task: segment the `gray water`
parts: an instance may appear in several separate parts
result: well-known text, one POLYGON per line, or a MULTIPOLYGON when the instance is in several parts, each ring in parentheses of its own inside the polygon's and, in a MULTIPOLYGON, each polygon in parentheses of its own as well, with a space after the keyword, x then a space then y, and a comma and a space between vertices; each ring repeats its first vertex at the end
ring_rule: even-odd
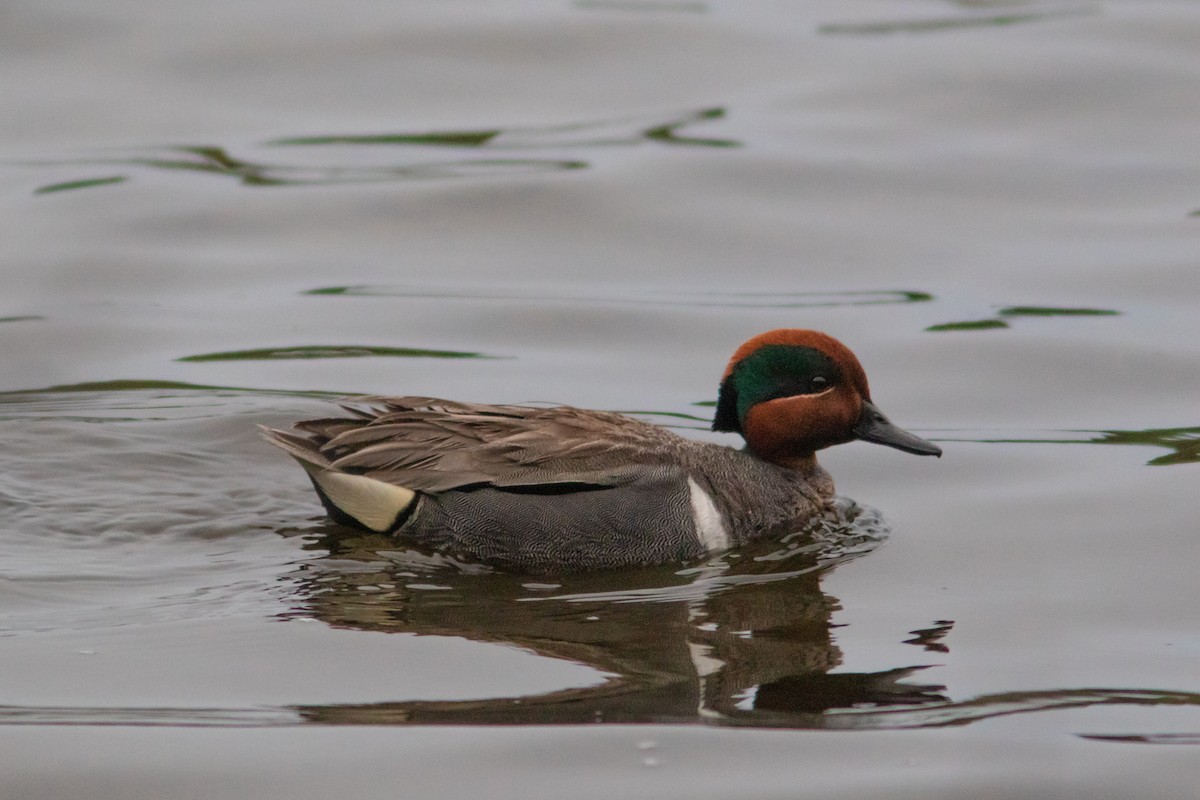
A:
POLYGON ((595 0, 548 2, 165 3, 15 1, 0 9, 0 276, 0 509, 0 795, 65 798, 304 797, 1193 798, 1200 775, 1200 532, 1197 528, 1200 247, 1200 5, 1187 2, 762 2, 595 0), (737 443, 706 428, 724 360, 748 336, 782 326, 820 328, 848 342, 867 367, 874 399, 900 424, 943 444, 941 461, 854 443, 821 455, 846 501, 800 536, 692 564, 576 575, 508 576, 348 531, 325 520, 301 471, 254 436, 254 428, 329 413, 331 399, 357 393, 419 394, 488 402, 548 401, 631 412, 703 439, 737 443))

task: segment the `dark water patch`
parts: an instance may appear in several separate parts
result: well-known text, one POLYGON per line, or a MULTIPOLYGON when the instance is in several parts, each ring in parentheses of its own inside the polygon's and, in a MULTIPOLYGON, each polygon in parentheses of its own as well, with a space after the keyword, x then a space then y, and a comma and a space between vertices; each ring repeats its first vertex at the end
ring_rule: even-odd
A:
POLYGON ((963 331, 984 330, 1008 328, 1009 324, 1001 319, 984 319, 937 324, 925 328, 924 330, 936 332, 949 331, 963 331))
POLYGON ((85 179, 45 185, 35 189, 34 194, 48 194, 118 184, 127 181, 127 176, 118 175, 99 178, 85 179))
POLYGON ((509 286, 491 286, 474 288, 428 285, 378 284, 321 287, 309 290, 303 294, 322 296, 425 298, 480 300, 512 300, 526 302, 676 306, 712 308, 797 308, 884 305, 932 301, 933 295, 920 291, 898 290, 824 292, 747 292, 741 293, 684 291, 673 289, 614 292, 610 289, 583 290, 578 294, 550 294, 531 289, 514 289, 509 286))
POLYGON ((1061 18, 1093 14, 1097 12, 1096 8, 1088 7, 996 14, 986 14, 952 17, 910 19, 857 23, 835 23, 819 25, 817 31, 823 34, 873 36, 896 34, 912 34, 933 33, 969 29, 1003 27, 1025 23, 1048 21, 1061 18))
POLYGON ((1151 446, 1165 449, 1170 452, 1145 462, 1150 466, 1161 466, 1200 463, 1200 427, 1180 427, 1176 428, 1135 430, 1096 430, 1052 431, 1042 435, 1033 434, 1025 435, 967 437, 939 436, 938 441, 958 441, 982 443, 1023 444, 1087 444, 1151 446))
POLYGON ((370 146, 430 146, 464 148, 533 149, 543 148, 628 146, 653 142, 677 145, 726 148, 740 146, 740 142, 729 139, 686 136, 680 132, 690 125, 724 118, 726 113, 724 108, 705 108, 669 116, 620 118, 615 120, 539 127, 473 130, 324 135, 280 138, 267 143, 276 146, 314 146, 337 145, 370 146))
POLYGON ((378 357, 460 359, 491 359, 503 357, 474 352, 411 348, 402 348, 352 345, 324 345, 253 349, 202 354, 182 357, 175 360, 182 362, 319 359, 378 357))
POLYGON ((1041 317, 1115 316, 1120 315, 1120 311, 1108 309, 1069 307, 1020 306, 1007 306, 999 309, 997 313, 1002 316, 1013 317, 1028 316, 1041 317))
POLYGON ((44 320, 46 317, 34 315, 24 315, 18 316, 0 317, 0 323, 9 323, 44 320))

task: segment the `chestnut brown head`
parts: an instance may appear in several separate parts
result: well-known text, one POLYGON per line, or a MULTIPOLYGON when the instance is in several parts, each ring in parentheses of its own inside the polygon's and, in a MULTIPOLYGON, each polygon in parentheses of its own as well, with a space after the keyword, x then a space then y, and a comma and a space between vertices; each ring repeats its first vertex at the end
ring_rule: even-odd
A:
POLYGON ((821 332, 799 329, 779 329, 756 336, 737 348, 722 378, 713 430, 741 433, 753 453, 770 462, 785 463, 811 456, 816 450, 857 439, 881 444, 919 455, 941 455, 941 448, 891 424, 871 401, 866 374, 853 353, 844 344, 821 332))

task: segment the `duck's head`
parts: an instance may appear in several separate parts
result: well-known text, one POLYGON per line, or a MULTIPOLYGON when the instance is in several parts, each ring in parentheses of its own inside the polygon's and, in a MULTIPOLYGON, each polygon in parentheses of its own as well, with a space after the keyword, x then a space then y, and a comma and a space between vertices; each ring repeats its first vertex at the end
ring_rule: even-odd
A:
POLYGON ((838 340, 814 330, 780 329, 758 335, 740 346, 731 358, 721 383, 713 430, 741 433, 751 451, 764 460, 790 466, 811 458, 816 450, 856 439, 886 445, 912 454, 941 456, 941 448, 893 425, 871 401, 866 374, 854 354, 838 340))

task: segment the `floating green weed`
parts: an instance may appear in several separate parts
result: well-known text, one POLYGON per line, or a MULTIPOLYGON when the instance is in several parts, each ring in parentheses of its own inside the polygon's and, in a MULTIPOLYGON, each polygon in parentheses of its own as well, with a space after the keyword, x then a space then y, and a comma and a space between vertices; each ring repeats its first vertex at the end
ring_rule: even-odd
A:
POLYGON ((45 194, 117 184, 127 181, 126 176, 110 176, 101 178, 83 179, 46 185, 38 188, 33 192, 36 194, 45 194))
POLYGON ((210 353, 181 357, 176 361, 184 362, 319 359, 373 357, 427 358, 458 359, 472 358, 479 359, 496 357, 474 352, 425 349, 364 346, 301 346, 297 347, 266 348, 210 353))
POLYGON ((925 331, 950 331, 981 330, 992 329, 1007 328, 1010 326, 1004 320, 990 318, 985 319, 938 324, 926 327, 925 331))
POLYGON ((1113 316, 1122 313, 1116 310, 1093 308, 1066 307, 1023 306, 1010 306, 999 309, 998 314, 1005 316, 1036 316, 1040 317, 1057 316, 1113 316))

